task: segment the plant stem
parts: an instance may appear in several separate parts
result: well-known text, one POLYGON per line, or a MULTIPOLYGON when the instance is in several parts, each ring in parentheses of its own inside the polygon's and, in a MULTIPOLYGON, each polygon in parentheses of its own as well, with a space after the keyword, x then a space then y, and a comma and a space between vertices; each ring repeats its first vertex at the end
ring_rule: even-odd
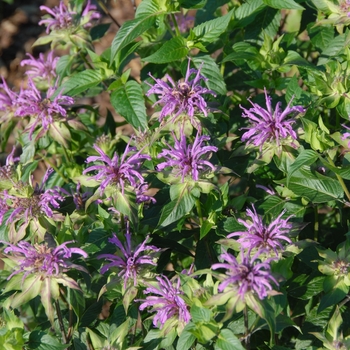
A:
POLYGON ((45 158, 44 157, 45 162, 47 162, 50 166, 51 167, 55 170, 55 172, 59 174, 62 179, 63 179, 65 183, 69 183, 70 182, 63 174, 49 159, 45 158))
POLYGON ((97 2, 101 8, 105 13, 105 14, 109 16, 114 23, 119 27, 121 27, 121 26, 118 22, 111 14, 108 9, 105 5, 101 0, 97 0, 97 2))
POLYGON ((196 206, 199 218, 200 227, 201 226, 203 225, 203 218, 202 213, 200 200, 198 198, 196 201, 196 206))
POLYGON ((249 331, 248 314, 248 309, 246 305, 243 310, 244 321, 245 333, 245 342, 246 350, 250 350, 250 336, 249 331))
POLYGON ((63 320, 58 300, 55 300, 55 305, 58 318, 60 328, 62 336, 63 342, 65 344, 67 344, 67 338, 63 322, 63 320))
POLYGON ((180 30, 179 30, 175 15, 172 13, 171 15, 173 23, 174 23, 175 33, 176 31, 176 36, 181 36, 180 30))
MULTIPOLYGON (((335 173, 336 176, 348 199, 350 202, 350 193, 342 177, 335 173)), ((335 165, 333 161, 329 155, 327 155, 327 158, 330 164, 335 167, 335 165)))
POLYGON ((319 218, 318 211, 318 207, 317 204, 314 208, 315 223, 314 224, 314 239, 317 243, 318 242, 319 234, 319 218))

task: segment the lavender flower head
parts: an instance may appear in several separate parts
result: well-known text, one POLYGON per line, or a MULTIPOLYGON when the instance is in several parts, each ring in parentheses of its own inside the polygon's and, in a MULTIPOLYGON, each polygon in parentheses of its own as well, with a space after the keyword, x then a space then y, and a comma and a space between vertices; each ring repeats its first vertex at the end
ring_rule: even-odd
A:
POLYGON ((229 253, 221 254, 220 258, 226 262, 224 263, 219 263, 212 265, 212 269, 226 269, 225 277, 218 287, 219 292, 223 292, 227 287, 235 289, 243 302, 248 293, 256 294, 259 298, 261 300, 265 299, 268 295, 268 291, 273 289, 271 283, 272 282, 278 285, 278 283, 271 274, 270 261, 275 259, 273 258, 269 258, 262 262, 260 261, 259 257, 265 250, 259 250, 255 255, 251 257, 251 250, 248 250, 245 255, 242 249, 241 256, 241 263, 239 263, 235 257, 229 253))
POLYGON ((22 117, 31 116, 32 118, 25 131, 29 131, 29 136, 31 140, 33 134, 37 127, 41 127, 41 131, 37 134, 37 139, 43 136, 50 128, 57 118, 61 119, 67 117, 67 112, 63 105, 71 105, 74 103, 74 99, 67 96, 62 96, 62 92, 52 99, 50 99, 55 92, 56 88, 54 87, 49 89, 45 98, 42 97, 40 92, 35 85, 33 81, 29 78, 28 82, 29 88, 20 92, 17 100, 18 106, 15 112, 16 116, 22 117))
POLYGON ((160 251, 157 247, 147 244, 149 237, 148 235, 145 240, 134 249, 132 248, 131 239, 131 235, 128 230, 125 236, 126 240, 124 246, 114 233, 109 242, 115 245, 119 248, 119 256, 111 254, 102 254, 98 256, 98 260, 103 258, 111 262, 101 268, 101 273, 103 274, 111 268, 116 267, 121 271, 117 275, 124 278, 124 289, 126 289, 129 280, 133 279, 134 286, 136 286, 138 277, 147 264, 155 266, 157 264, 151 254, 146 252, 154 253, 160 251))
MULTIPOLYGON (((185 15, 181 9, 181 12, 174 14, 175 20, 176 20, 176 24, 181 34, 182 33, 185 33, 189 30, 187 29, 193 28, 194 24, 195 17, 187 14, 185 15)), ((171 19, 170 24, 173 29, 175 28, 175 24, 171 19)))
MULTIPOLYGON (((297 135, 291 126, 296 122, 295 119, 285 119, 291 114, 295 115, 296 114, 305 112, 305 109, 301 106, 294 106, 290 107, 292 100, 289 103, 284 111, 281 111, 281 104, 279 101, 273 111, 271 101, 271 97, 267 95, 267 92, 265 88, 265 96, 267 109, 262 108, 260 105, 249 100, 253 107, 248 109, 240 106, 243 110, 242 117, 249 119, 250 125, 251 126, 242 128, 248 130, 242 136, 242 141, 247 141, 247 145, 253 144, 255 146, 259 146, 261 152, 265 143, 275 143, 279 147, 283 139, 290 137, 295 140, 297 139, 297 135)), ((291 146, 295 146, 292 142, 291 146)))
POLYGON ((39 53, 39 58, 35 59, 35 58, 27 52, 27 56, 30 58, 21 61, 21 66, 27 65, 31 67, 25 71, 27 76, 33 79, 48 80, 46 81, 51 82, 57 76, 55 71, 56 67, 59 57, 54 57, 54 52, 50 51, 45 59, 44 53, 39 53))
POLYGON ((238 218, 238 222, 246 227, 247 231, 239 232, 235 232, 228 235, 227 238, 238 236, 241 237, 237 240, 241 245, 242 247, 251 249, 256 248, 263 248, 267 250, 273 250, 278 256, 278 248, 282 251, 284 250, 282 243, 284 241, 289 243, 293 243, 287 235, 290 231, 293 225, 287 221, 292 217, 290 216, 286 219, 281 219, 285 212, 284 211, 273 221, 268 225, 264 224, 261 216, 258 215, 253 204, 252 209, 246 209, 247 216, 251 217, 251 221, 246 221, 238 218))
POLYGON ((79 24, 86 28, 90 27, 92 19, 100 19, 100 14, 96 10, 96 6, 92 5, 89 0, 86 6, 81 15, 77 16, 77 13, 65 5, 63 0, 61 0, 59 6, 56 6, 52 9, 46 6, 40 6, 40 10, 45 11, 50 15, 45 18, 39 22, 39 25, 46 25, 46 31, 48 34, 52 31, 66 30, 75 29, 76 25, 79 24))
MULTIPOLYGON (((350 127, 345 126, 347 125, 342 124, 342 126, 348 130, 349 130, 349 132, 345 132, 342 137, 342 140, 346 140, 346 139, 350 138, 350 127)), ((350 148, 350 141, 349 139, 348 148, 350 148)))
POLYGON ((184 299, 180 296, 184 293, 180 289, 180 279, 178 278, 175 286, 166 276, 157 276, 157 285, 152 285, 148 284, 148 289, 147 287, 143 294, 154 294, 148 296, 143 300, 137 300, 142 302, 139 308, 140 312, 146 308, 151 308, 150 312, 156 312, 156 313, 153 319, 153 325, 162 329, 166 322, 173 317, 177 319, 181 326, 185 325, 190 321, 191 317, 184 299))
POLYGON ((41 185, 36 184, 34 188, 32 186, 21 183, 18 183, 14 188, 17 195, 9 194, 7 190, 3 192, 3 197, 13 210, 6 222, 8 224, 23 219, 24 219, 27 224, 32 218, 38 218, 43 215, 52 218, 54 215, 52 208, 59 208, 60 206, 59 202, 63 201, 64 199, 60 192, 59 188, 55 188, 44 190, 45 184, 53 170, 50 167, 45 174, 41 185))
POLYGON ((100 162, 101 164, 91 166, 84 170, 83 175, 92 171, 97 171, 97 174, 91 178, 101 182, 100 187, 100 194, 102 196, 107 186, 111 185, 115 185, 120 187, 123 193, 126 184, 128 183, 135 188, 138 188, 139 184, 144 183, 144 179, 140 171, 141 166, 145 159, 150 160, 150 156, 145 154, 141 154, 141 151, 136 151, 136 147, 130 147, 130 143, 128 143, 123 155, 120 158, 115 151, 112 159, 99 147, 95 144, 93 147, 99 154, 99 156, 89 156, 85 162, 88 163, 100 162))
POLYGON ((13 105, 13 101, 15 101, 17 97, 17 96, 8 86, 5 79, 2 76, 2 84, 0 84, 0 89, 4 90, 2 91, 4 92, 0 92, 0 111, 7 111, 13 105))
POLYGON ((202 95, 205 94, 209 94, 216 96, 214 92, 200 85, 201 81, 205 81, 209 80, 202 75, 200 73, 201 68, 197 69, 190 69, 190 62, 189 60, 185 80, 183 81, 178 81, 176 84, 171 77, 167 74, 164 80, 154 78, 149 72, 149 75, 155 80, 156 84, 153 87, 151 84, 147 83, 151 87, 147 93, 147 96, 154 94, 158 95, 160 99, 153 106, 160 104, 163 105, 159 119, 160 123, 166 116, 171 115, 173 116, 172 121, 174 121, 179 114, 186 113, 191 118, 191 122, 193 125, 197 125, 194 119, 194 114, 200 112, 207 116, 207 105, 202 95), (191 81, 190 78, 194 73, 195 76, 191 81), (168 84, 166 81, 170 81, 170 87, 168 84))
POLYGON ((28 242, 24 241, 19 241, 16 245, 1 241, 8 246, 4 250, 5 255, 11 253, 11 258, 16 261, 18 265, 18 269, 13 272, 8 278, 8 281, 12 276, 23 273, 23 279, 30 274, 38 274, 44 277, 52 276, 56 277, 70 268, 76 268, 77 266, 69 261, 73 254, 78 254, 87 259, 88 254, 79 248, 70 248, 66 245, 73 242, 72 240, 53 248, 49 247, 47 243, 37 244, 32 245, 28 242))
POLYGON ((167 144, 169 148, 162 151, 158 156, 158 158, 164 158, 167 160, 157 165, 157 169, 160 171, 168 167, 173 168, 176 176, 181 176, 182 181, 183 183, 186 176, 191 176, 193 180, 198 181, 200 173, 210 169, 214 171, 215 167, 207 160, 209 156, 208 153, 213 152, 217 152, 217 147, 213 146, 203 146, 204 142, 209 140, 210 136, 200 136, 197 134, 193 144, 187 144, 186 140, 186 136, 181 129, 180 140, 177 139, 173 132, 173 136, 175 143, 174 147, 167 144))

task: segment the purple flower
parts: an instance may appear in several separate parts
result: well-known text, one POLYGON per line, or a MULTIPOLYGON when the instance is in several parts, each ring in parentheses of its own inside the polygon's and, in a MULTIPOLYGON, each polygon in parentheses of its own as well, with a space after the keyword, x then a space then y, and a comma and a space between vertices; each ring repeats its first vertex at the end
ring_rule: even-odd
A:
POLYGON ((136 151, 136 147, 130 147, 130 143, 128 143, 123 155, 120 158, 115 151, 114 155, 112 159, 107 155, 106 155, 102 149, 95 144, 93 147, 99 154, 99 156, 89 156, 86 161, 86 163, 100 162, 103 164, 94 165, 89 167, 83 171, 83 175, 94 170, 98 173, 91 178, 100 181, 101 179, 100 190, 101 197, 108 185, 115 185, 120 187, 124 194, 124 188, 127 182, 136 189, 140 184, 144 183, 144 179, 141 174, 140 169, 143 162, 152 158, 149 155, 141 154, 141 151, 136 151))
POLYGON ((200 136, 197 134, 193 143, 187 145, 185 133, 181 130, 180 140, 177 139, 173 132, 173 136, 175 143, 174 147, 167 144, 169 148, 162 151, 158 156, 158 158, 164 158, 167 160, 157 165, 157 169, 160 171, 168 167, 173 168, 176 176, 181 176, 183 183, 186 176, 191 176, 196 182, 199 178, 200 172, 205 172, 209 168, 214 171, 215 167, 207 160, 209 156, 208 153, 218 151, 217 147, 213 146, 203 146, 204 142, 209 140, 210 136, 200 136))
POLYGON ((200 74, 201 67, 199 70, 195 69, 190 69, 190 62, 189 60, 185 81, 180 81, 176 83, 173 80, 168 74, 164 77, 166 81, 154 78, 149 72, 149 75, 155 80, 156 84, 153 86, 147 83, 151 87, 147 93, 147 95, 156 94, 161 98, 153 105, 162 104, 163 106, 160 114, 159 121, 162 121, 165 116, 169 115, 173 115, 173 121, 182 113, 186 113, 190 116, 192 125, 198 124, 193 118, 195 113, 201 112, 207 117, 207 105, 202 95, 205 94, 209 94, 216 96, 214 92, 200 85, 200 81, 208 81, 205 77, 200 74), (190 77, 195 74, 194 80, 190 80, 190 77), (170 82, 171 86, 168 85, 167 80, 170 82))
POLYGON ((180 280, 178 277, 176 286, 165 276, 160 276, 156 277, 158 283, 155 285, 148 284, 148 288, 144 292, 145 295, 150 293, 155 294, 148 296, 143 300, 137 300, 142 302, 139 308, 140 312, 146 308, 151 308, 150 312, 156 312, 153 321, 153 325, 161 329, 168 320, 173 317, 178 319, 180 324, 186 324, 190 321, 191 317, 184 299, 180 295, 184 293, 180 289, 180 280))
POLYGON ((220 258, 227 263, 218 263, 213 265, 212 269, 216 270, 221 268, 226 269, 225 277, 218 287, 219 292, 223 292, 227 287, 235 289, 243 302, 247 293, 252 293, 257 295, 261 300, 267 297, 268 291, 273 289, 271 285, 271 281, 278 285, 278 283, 272 275, 269 263, 275 258, 269 258, 262 262, 259 260, 259 256, 265 251, 260 249, 253 257, 250 256, 251 250, 248 250, 245 255, 242 249, 241 256, 242 262, 240 264, 235 257, 229 253, 221 254, 220 258))
POLYGON ((103 274, 111 268, 114 267, 121 269, 117 276, 122 276, 124 280, 124 289, 126 289, 129 279, 133 279, 134 285, 135 287, 137 284, 137 279, 142 269, 146 267, 145 265, 156 265, 156 263, 150 254, 140 254, 149 251, 152 253, 160 251, 154 246, 145 244, 149 239, 148 235, 145 240, 134 249, 132 249, 131 240, 131 235, 128 230, 125 236, 126 240, 124 246, 114 233, 109 242, 115 244, 119 249, 119 256, 111 254, 102 254, 98 256, 98 260, 104 258, 110 262, 101 268, 101 273, 103 274))
POLYGON ((3 220, 4 216, 8 211, 9 209, 10 211, 10 207, 9 207, 5 198, 0 197, 0 225, 2 225, 3 220))
MULTIPOLYGON (((346 140, 346 139, 350 138, 350 132, 345 132, 342 137, 342 140, 346 140)), ((345 126, 347 125, 342 124, 343 127, 350 131, 350 127, 345 126)), ((350 141, 349 139, 348 148, 350 148, 350 141)))
POLYGON ((287 223, 291 216, 286 219, 281 219, 285 212, 285 210, 273 221, 268 226, 263 223, 262 217, 258 215, 253 204, 253 211, 250 209, 245 210, 247 214, 253 221, 245 221, 241 219, 237 221, 246 227, 248 231, 230 233, 227 237, 229 238, 237 236, 241 237, 237 240, 242 247, 251 249, 256 248, 264 248, 268 250, 273 250, 278 255, 278 248, 283 251, 282 241, 293 243, 287 235, 290 231, 292 227, 292 223, 287 223))
MULTIPOLYGON (((175 14, 176 23, 180 32, 182 33, 186 33, 188 30, 189 29, 193 27, 195 18, 194 16, 191 16, 187 14, 185 15, 184 16, 183 11, 180 12, 175 14)), ((175 25, 171 19, 170 24, 174 30, 175 25)))
POLYGON ((52 9, 46 6, 40 6, 40 10, 45 11, 53 17, 46 16, 48 17, 39 22, 39 26, 43 24, 47 26, 46 32, 49 34, 51 30, 63 30, 75 28, 76 25, 81 25, 86 28, 91 26, 91 21, 94 19, 100 19, 100 14, 96 10, 96 6, 90 4, 90 0, 88 2, 86 6, 81 15, 77 16, 77 13, 73 11, 65 5, 63 0, 61 0, 59 6, 56 6, 52 9))
POLYGON ((70 268, 77 268, 77 266, 69 261, 73 254, 78 254, 87 259, 88 254, 79 248, 68 248, 67 244, 74 242, 72 241, 66 242, 54 248, 48 247, 47 243, 37 244, 31 245, 29 242, 23 241, 18 242, 17 245, 11 244, 7 242, 1 241, 1 243, 8 245, 4 250, 5 255, 11 253, 11 258, 17 262, 18 268, 7 278, 9 279, 13 276, 24 272, 23 278, 30 274, 38 274, 44 277, 51 276, 58 276, 70 268))
POLYGON ((50 51, 45 59, 44 53, 39 53, 39 58, 35 59, 31 54, 27 53, 28 59, 22 60, 21 66, 28 65, 30 66, 30 69, 27 69, 26 73, 29 77, 33 79, 37 79, 37 78, 46 80, 50 82, 57 76, 55 71, 56 67, 59 57, 54 57, 54 52, 50 51))
POLYGON ((30 78, 28 81, 29 88, 20 92, 17 100, 18 106, 15 112, 16 116, 24 117, 29 116, 33 117, 25 131, 29 131, 30 140, 35 130, 39 126, 42 130, 37 134, 37 139, 43 136, 50 128, 57 118, 61 119, 67 116, 67 112, 63 106, 64 105, 71 105, 74 103, 74 99, 67 96, 62 96, 61 92, 52 100, 50 99, 55 92, 55 87, 49 89, 45 98, 42 97, 40 92, 30 78))
POLYGON ((45 174, 41 185, 36 184, 34 188, 28 185, 19 182, 14 189, 19 194, 18 196, 10 194, 6 191, 3 192, 3 197, 7 202, 13 211, 7 220, 6 224, 17 221, 24 218, 27 224, 32 218, 38 218, 43 215, 49 217, 53 217, 54 215, 52 208, 59 208, 60 206, 59 202, 64 200, 59 188, 54 188, 45 190, 44 187, 47 180, 53 169, 49 168, 45 174))
POLYGON ((156 203, 156 201, 152 196, 147 194, 147 192, 149 189, 149 185, 146 183, 141 183, 135 188, 136 196, 136 203, 141 204, 139 203, 147 202, 151 201, 152 203, 156 203))
POLYGON ((14 101, 16 101, 17 97, 17 94, 12 91, 8 86, 4 78, 2 76, 2 84, 0 84, 0 89, 4 90, 2 91, 4 92, 0 92, 0 111, 7 111, 12 108, 14 101))
POLYGON ((295 119, 286 120, 286 117, 291 114, 295 115, 296 114, 305 112, 305 109, 301 106, 296 106, 290 107, 292 100, 289 103, 284 111, 281 111, 281 102, 277 103, 275 110, 272 109, 271 102, 271 97, 267 95, 267 92, 265 88, 265 96, 267 109, 262 108, 261 106, 249 100, 253 107, 249 109, 240 106, 243 110, 242 117, 249 119, 250 125, 251 126, 242 128, 248 130, 242 136, 242 141, 247 141, 247 145, 252 144, 260 147, 260 153, 265 143, 275 143, 278 148, 281 144, 281 140, 291 136, 292 139, 296 140, 297 136, 291 125, 295 124, 295 119))

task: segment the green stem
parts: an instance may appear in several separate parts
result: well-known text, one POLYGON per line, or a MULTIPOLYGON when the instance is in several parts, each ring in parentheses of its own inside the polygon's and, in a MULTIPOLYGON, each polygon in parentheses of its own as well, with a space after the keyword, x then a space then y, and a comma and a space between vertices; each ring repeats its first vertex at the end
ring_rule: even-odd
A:
POLYGON ((97 0, 97 2, 101 8, 111 19, 118 27, 122 27, 121 26, 118 22, 111 14, 108 9, 105 5, 101 0, 97 0))
POLYGON ((248 309, 246 305, 243 310, 244 321, 245 333, 245 342, 246 350, 250 350, 250 335, 249 330, 248 313, 248 309))
POLYGON ((318 242, 319 236, 319 219, 318 208, 317 204, 314 208, 315 223, 314 224, 314 239, 317 243, 318 242))
POLYGON ((45 162, 47 162, 50 166, 51 167, 55 170, 55 172, 59 174, 62 179, 63 179, 65 183, 69 183, 70 182, 57 167, 57 166, 52 163, 49 159, 45 158, 44 157, 45 162))
POLYGON ((63 343, 66 344, 67 344, 67 338, 63 322, 63 320, 58 300, 55 300, 56 313, 57 313, 60 329, 62 335, 63 343))
POLYGON ((175 16, 172 12, 171 16, 174 24, 176 35, 177 36, 181 36, 181 33, 178 27, 177 21, 175 16))
MULTIPOLYGON (((335 173, 336 176, 348 199, 350 202, 350 193, 344 181, 339 175, 335 173)), ((335 167, 335 165, 333 161, 330 157, 329 154, 327 157, 330 164, 335 167)))
POLYGON ((200 200, 198 198, 196 201, 197 214, 198 213, 200 225, 201 227, 203 224, 203 218, 202 213, 200 200))

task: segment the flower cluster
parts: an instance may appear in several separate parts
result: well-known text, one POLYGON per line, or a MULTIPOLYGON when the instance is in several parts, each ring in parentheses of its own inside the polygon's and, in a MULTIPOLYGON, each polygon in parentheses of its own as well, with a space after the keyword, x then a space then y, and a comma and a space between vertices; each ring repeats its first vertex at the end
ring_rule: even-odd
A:
POLYGON ((201 86, 200 82, 208 80, 202 75, 200 73, 201 68, 197 69, 190 69, 190 60, 188 63, 188 67, 184 81, 180 81, 176 83, 174 81, 168 74, 165 76, 165 80, 157 79, 150 74, 149 75, 155 80, 156 84, 153 86, 148 83, 151 87, 147 93, 147 97, 153 94, 159 95, 159 99, 154 105, 162 104, 163 106, 160 114, 159 121, 162 121, 166 116, 171 115, 173 116, 172 120, 175 120, 180 114, 185 113, 189 116, 193 125, 197 125, 194 119, 194 114, 199 112, 207 116, 207 105, 202 95, 207 94, 216 95, 213 91, 201 86), (190 77, 195 73, 195 77, 191 80, 190 77), (166 81, 170 81, 170 87, 166 81))
POLYGON ((47 243, 37 244, 31 245, 29 242, 23 241, 18 242, 17 245, 2 241, 1 243, 8 245, 4 250, 4 254, 11 254, 10 258, 16 261, 18 268, 7 278, 9 279, 14 275, 23 273, 23 279, 30 274, 38 274, 44 277, 54 276, 57 277, 63 272, 71 268, 76 268, 77 266, 69 261, 73 254, 79 254, 85 258, 89 255, 81 249, 73 247, 70 248, 66 246, 73 241, 66 242, 54 248, 49 247, 47 243))
POLYGON ((39 54, 39 58, 35 59, 30 53, 26 55, 30 58, 21 61, 21 66, 27 65, 31 68, 26 70, 26 74, 29 78, 34 79, 46 80, 50 83, 57 77, 56 71, 56 67, 59 57, 54 57, 54 52, 50 51, 46 56, 42 53, 39 54))
POLYGON ((134 249, 132 248, 131 239, 131 233, 128 231, 125 236, 126 241, 124 245, 122 243, 115 234, 108 241, 120 249, 118 252, 120 256, 111 254, 102 254, 98 256, 98 259, 105 259, 111 262, 101 267, 101 273, 103 274, 114 267, 118 268, 121 271, 117 274, 124 279, 124 289, 126 289, 129 280, 133 279, 134 286, 136 287, 138 278, 147 265, 151 265, 155 266, 156 264, 153 254, 159 251, 157 247, 147 244, 149 237, 147 236, 145 240, 134 249), (145 254, 145 252, 150 252, 152 253, 145 254))
POLYGON ((220 256, 222 260, 227 261, 224 263, 219 263, 212 265, 212 269, 216 270, 221 268, 226 269, 225 276, 217 289, 222 293, 226 288, 235 289, 243 302, 248 294, 252 293, 257 295, 260 301, 268 296, 268 292, 273 289, 271 282, 272 282, 278 285, 278 283, 271 273, 270 262, 273 258, 269 258, 262 262, 259 258, 264 251, 264 250, 259 249, 255 255, 252 257, 250 248, 245 254, 243 250, 241 252, 241 262, 238 262, 234 256, 226 252, 220 256))
MULTIPOLYGON (((247 130, 242 136, 242 141, 247 141, 247 145, 252 144, 259 147, 261 152, 266 143, 272 143, 279 147, 282 145, 282 141, 287 138, 290 137, 295 140, 297 139, 297 135, 291 126, 296 122, 294 118, 286 119, 291 114, 305 113, 305 109, 301 106, 290 106, 292 101, 291 100, 284 111, 281 110, 281 103, 278 102, 274 111, 271 104, 271 97, 267 95, 267 92, 265 88, 266 110, 258 104, 249 100, 253 107, 248 109, 241 106, 243 110, 242 116, 249 119, 250 126, 242 128, 243 130, 247 130)), ((293 142, 289 144, 293 146, 293 142)))
POLYGON ((92 5, 91 4, 90 0, 89 0, 82 13, 78 14, 65 5, 64 1, 61 0, 59 6, 54 7, 52 9, 46 6, 40 6, 41 11, 45 11, 50 15, 45 18, 39 22, 39 25, 46 25, 46 32, 64 30, 74 29, 77 24, 80 24, 87 28, 91 26, 91 21, 100 18, 100 13, 96 11, 96 6, 92 5))
POLYGON ((137 300, 142 302, 139 307, 140 312, 146 308, 151 308, 150 312, 156 312, 156 313, 153 319, 153 325, 161 329, 170 318, 176 318, 180 324, 186 324, 190 321, 191 317, 184 299, 180 296, 184 293, 181 290, 181 283, 179 278, 177 278, 177 282, 175 286, 166 276, 156 276, 157 283, 153 285, 147 283, 148 287, 144 290, 144 294, 154 294, 148 296, 143 300, 137 300))
POLYGON ((285 214, 285 210, 274 220, 268 225, 264 224, 261 216, 258 215, 253 204, 252 209, 246 209, 247 216, 251 217, 251 221, 246 221, 238 218, 238 222, 246 227, 248 231, 241 231, 232 233, 227 236, 229 238, 238 236, 241 237, 237 240, 243 248, 264 248, 268 250, 273 250, 278 256, 278 248, 282 251, 284 250, 282 243, 284 241, 289 243, 293 243, 287 235, 290 231, 293 225, 288 221, 291 216, 286 219, 281 218, 285 214))
POLYGON ((23 117, 32 116, 31 121, 24 131, 29 131, 29 136, 31 140, 34 131, 39 127, 41 130, 36 137, 37 140, 44 135, 53 125, 56 120, 63 120, 67 116, 67 112, 63 105, 71 105, 75 102, 73 98, 65 96, 60 93, 51 100, 51 98, 56 91, 55 87, 51 88, 47 91, 47 95, 43 98, 40 92, 32 80, 28 80, 28 89, 22 90, 18 96, 16 102, 18 106, 15 112, 16 116, 23 117))
POLYGON ((216 152, 218 149, 214 146, 204 146, 203 143, 209 140, 210 136, 200 136, 197 134, 192 144, 188 144, 183 130, 181 130, 180 140, 176 138, 175 133, 173 136, 175 143, 174 147, 168 144, 168 149, 163 150, 162 152, 158 154, 158 158, 163 158, 167 159, 156 166, 159 171, 169 167, 173 169, 175 176, 180 176, 183 183, 187 175, 191 176, 193 180, 198 181, 200 173, 204 172, 208 169, 215 170, 215 167, 207 160, 209 152, 216 152))
POLYGON ((130 143, 128 143, 123 155, 120 158, 115 151, 112 159, 100 148, 95 143, 94 148, 100 156, 89 156, 86 161, 86 163, 92 163, 99 162, 103 164, 93 165, 84 170, 83 175, 92 171, 97 171, 97 174, 91 177, 91 178, 101 182, 100 187, 100 194, 102 196, 107 186, 112 185, 119 187, 123 193, 125 186, 129 184, 135 188, 144 183, 144 179, 140 171, 141 164, 146 160, 151 160, 150 156, 145 154, 141 154, 141 151, 136 151, 136 148, 130 147, 130 143))

